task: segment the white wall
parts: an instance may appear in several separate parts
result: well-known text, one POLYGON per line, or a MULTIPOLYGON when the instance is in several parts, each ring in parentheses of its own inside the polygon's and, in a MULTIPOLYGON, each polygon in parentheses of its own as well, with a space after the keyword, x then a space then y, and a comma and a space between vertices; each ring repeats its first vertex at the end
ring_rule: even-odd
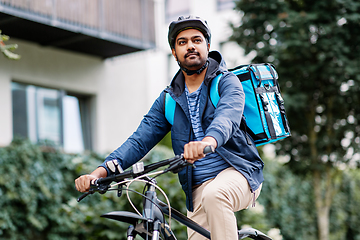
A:
POLYGON ((11 87, 8 74, 7 74, 2 71, 2 67, 3 65, 1 59, 0 61, 0 146, 4 146, 11 142, 12 138, 12 122, 11 95, 11 87))
POLYGON ((147 112, 166 84, 160 66, 163 66, 164 62, 163 55, 154 50, 150 50, 142 52, 135 53, 107 60, 105 63, 105 74, 100 87, 100 92, 105 93, 98 97, 98 106, 99 132, 99 145, 100 149, 114 149, 120 145, 127 137, 135 131, 142 118, 147 112))

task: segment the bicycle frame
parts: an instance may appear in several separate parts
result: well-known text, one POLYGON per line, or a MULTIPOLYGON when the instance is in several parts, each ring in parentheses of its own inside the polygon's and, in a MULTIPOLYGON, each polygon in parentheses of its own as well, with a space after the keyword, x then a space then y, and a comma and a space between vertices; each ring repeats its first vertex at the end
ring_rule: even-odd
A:
MULTIPOLYGON (((169 206, 157 198, 154 186, 148 184, 143 205, 144 206, 143 213, 142 217, 137 214, 131 212, 121 211, 110 212, 100 216, 102 217, 124 222, 131 224, 132 226, 133 235, 147 233, 144 226, 152 228, 153 226, 158 221, 162 224, 159 226, 165 226, 165 227, 160 227, 162 233, 167 232, 165 239, 176 239, 171 230, 166 228, 165 221, 164 217, 162 213, 168 215, 171 211, 171 217, 187 227, 192 229, 210 240, 210 232, 175 209, 171 207, 169 212, 169 206)), ((128 236, 128 239, 133 239, 128 236)))
MULTIPOLYGON (((143 203, 143 211, 141 215, 132 212, 124 211, 114 211, 101 215, 101 217, 123 222, 130 224, 127 233, 127 240, 133 240, 138 234, 144 239, 149 239, 156 240, 161 239, 160 236, 163 236, 165 240, 176 240, 176 237, 169 226, 167 225, 164 214, 165 214, 178 221, 178 222, 195 231, 207 238, 210 239, 210 232, 198 224, 167 204, 157 198, 156 190, 157 184, 155 178, 149 178, 146 174, 158 168, 168 165, 170 166, 161 173, 162 174, 169 171, 176 173, 185 166, 189 165, 182 156, 175 156, 174 158, 168 159, 145 166, 133 169, 141 169, 136 171, 133 170, 127 171, 114 176, 98 179, 95 185, 92 186, 89 192, 82 195, 78 200, 78 202, 88 195, 97 191, 102 193, 108 191, 111 181, 120 182, 127 178, 131 177, 135 179, 141 179, 141 181, 146 182, 146 190, 143 203)), ((247 237, 259 240, 270 240, 272 239, 256 229, 249 228, 240 230, 238 232, 239 239, 243 239, 247 237)))

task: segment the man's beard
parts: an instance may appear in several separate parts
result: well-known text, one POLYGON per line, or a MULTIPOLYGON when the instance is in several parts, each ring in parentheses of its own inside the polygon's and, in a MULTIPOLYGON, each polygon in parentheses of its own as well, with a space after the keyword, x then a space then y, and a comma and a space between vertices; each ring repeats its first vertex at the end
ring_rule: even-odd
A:
POLYGON ((206 60, 207 59, 201 59, 201 58, 199 53, 195 51, 193 51, 186 53, 184 56, 184 61, 182 62, 177 61, 181 67, 191 70, 197 70, 199 69, 205 64, 206 60), (187 61, 188 57, 189 59, 190 54, 194 54, 194 52, 197 56, 199 58, 195 61, 187 61))

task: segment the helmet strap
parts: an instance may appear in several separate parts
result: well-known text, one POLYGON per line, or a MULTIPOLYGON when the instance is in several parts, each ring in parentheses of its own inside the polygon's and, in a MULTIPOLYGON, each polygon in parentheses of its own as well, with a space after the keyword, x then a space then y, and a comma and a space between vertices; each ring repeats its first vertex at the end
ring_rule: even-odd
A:
POLYGON ((185 72, 186 74, 190 76, 194 74, 199 74, 209 65, 209 61, 207 60, 202 67, 197 70, 190 70, 183 67, 181 65, 179 61, 177 61, 179 66, 181 70, 185 72))

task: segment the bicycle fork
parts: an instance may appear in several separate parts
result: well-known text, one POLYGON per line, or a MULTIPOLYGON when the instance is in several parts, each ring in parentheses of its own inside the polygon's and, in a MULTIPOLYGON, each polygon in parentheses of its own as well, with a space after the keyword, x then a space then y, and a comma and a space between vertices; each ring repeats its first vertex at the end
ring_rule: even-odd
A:
POLYGON ((152 230, 152 240, 159 240, 160 238, 160 234, 161 226, 162 222, 159 220, 163 217, 159 209, 155 204, 155 199, 157 198, 155 188, 152 184, 148 184, 148 189, 145 194, 146 198, 144 199, 144 203, 143 216, 149 220, 147 220, 152 230))
POLYGON ((157 221, 155 221, 153 229, 153 233, 152 240, 158 240, 160 239, 160 235, 161 223, 158 219, 157 221))
MULTIPOLYGON (((151 223, 152 227, 152 240, 159 240, 160 238, 160 234, 161 232, 164 236, 166 240, 176 240, 176 238, 167 224, 166 224, 163 213, 160 211, 160 207, 156 204, 157 200, 158 200, 156 194, 155 187, 150 184, 148 184, 148 189, 145 194, 146 196, 144 204, 143 216, 148 219, 148 223, 151 223)), ((155 181, 154 179, 151 181, 155 181)))

